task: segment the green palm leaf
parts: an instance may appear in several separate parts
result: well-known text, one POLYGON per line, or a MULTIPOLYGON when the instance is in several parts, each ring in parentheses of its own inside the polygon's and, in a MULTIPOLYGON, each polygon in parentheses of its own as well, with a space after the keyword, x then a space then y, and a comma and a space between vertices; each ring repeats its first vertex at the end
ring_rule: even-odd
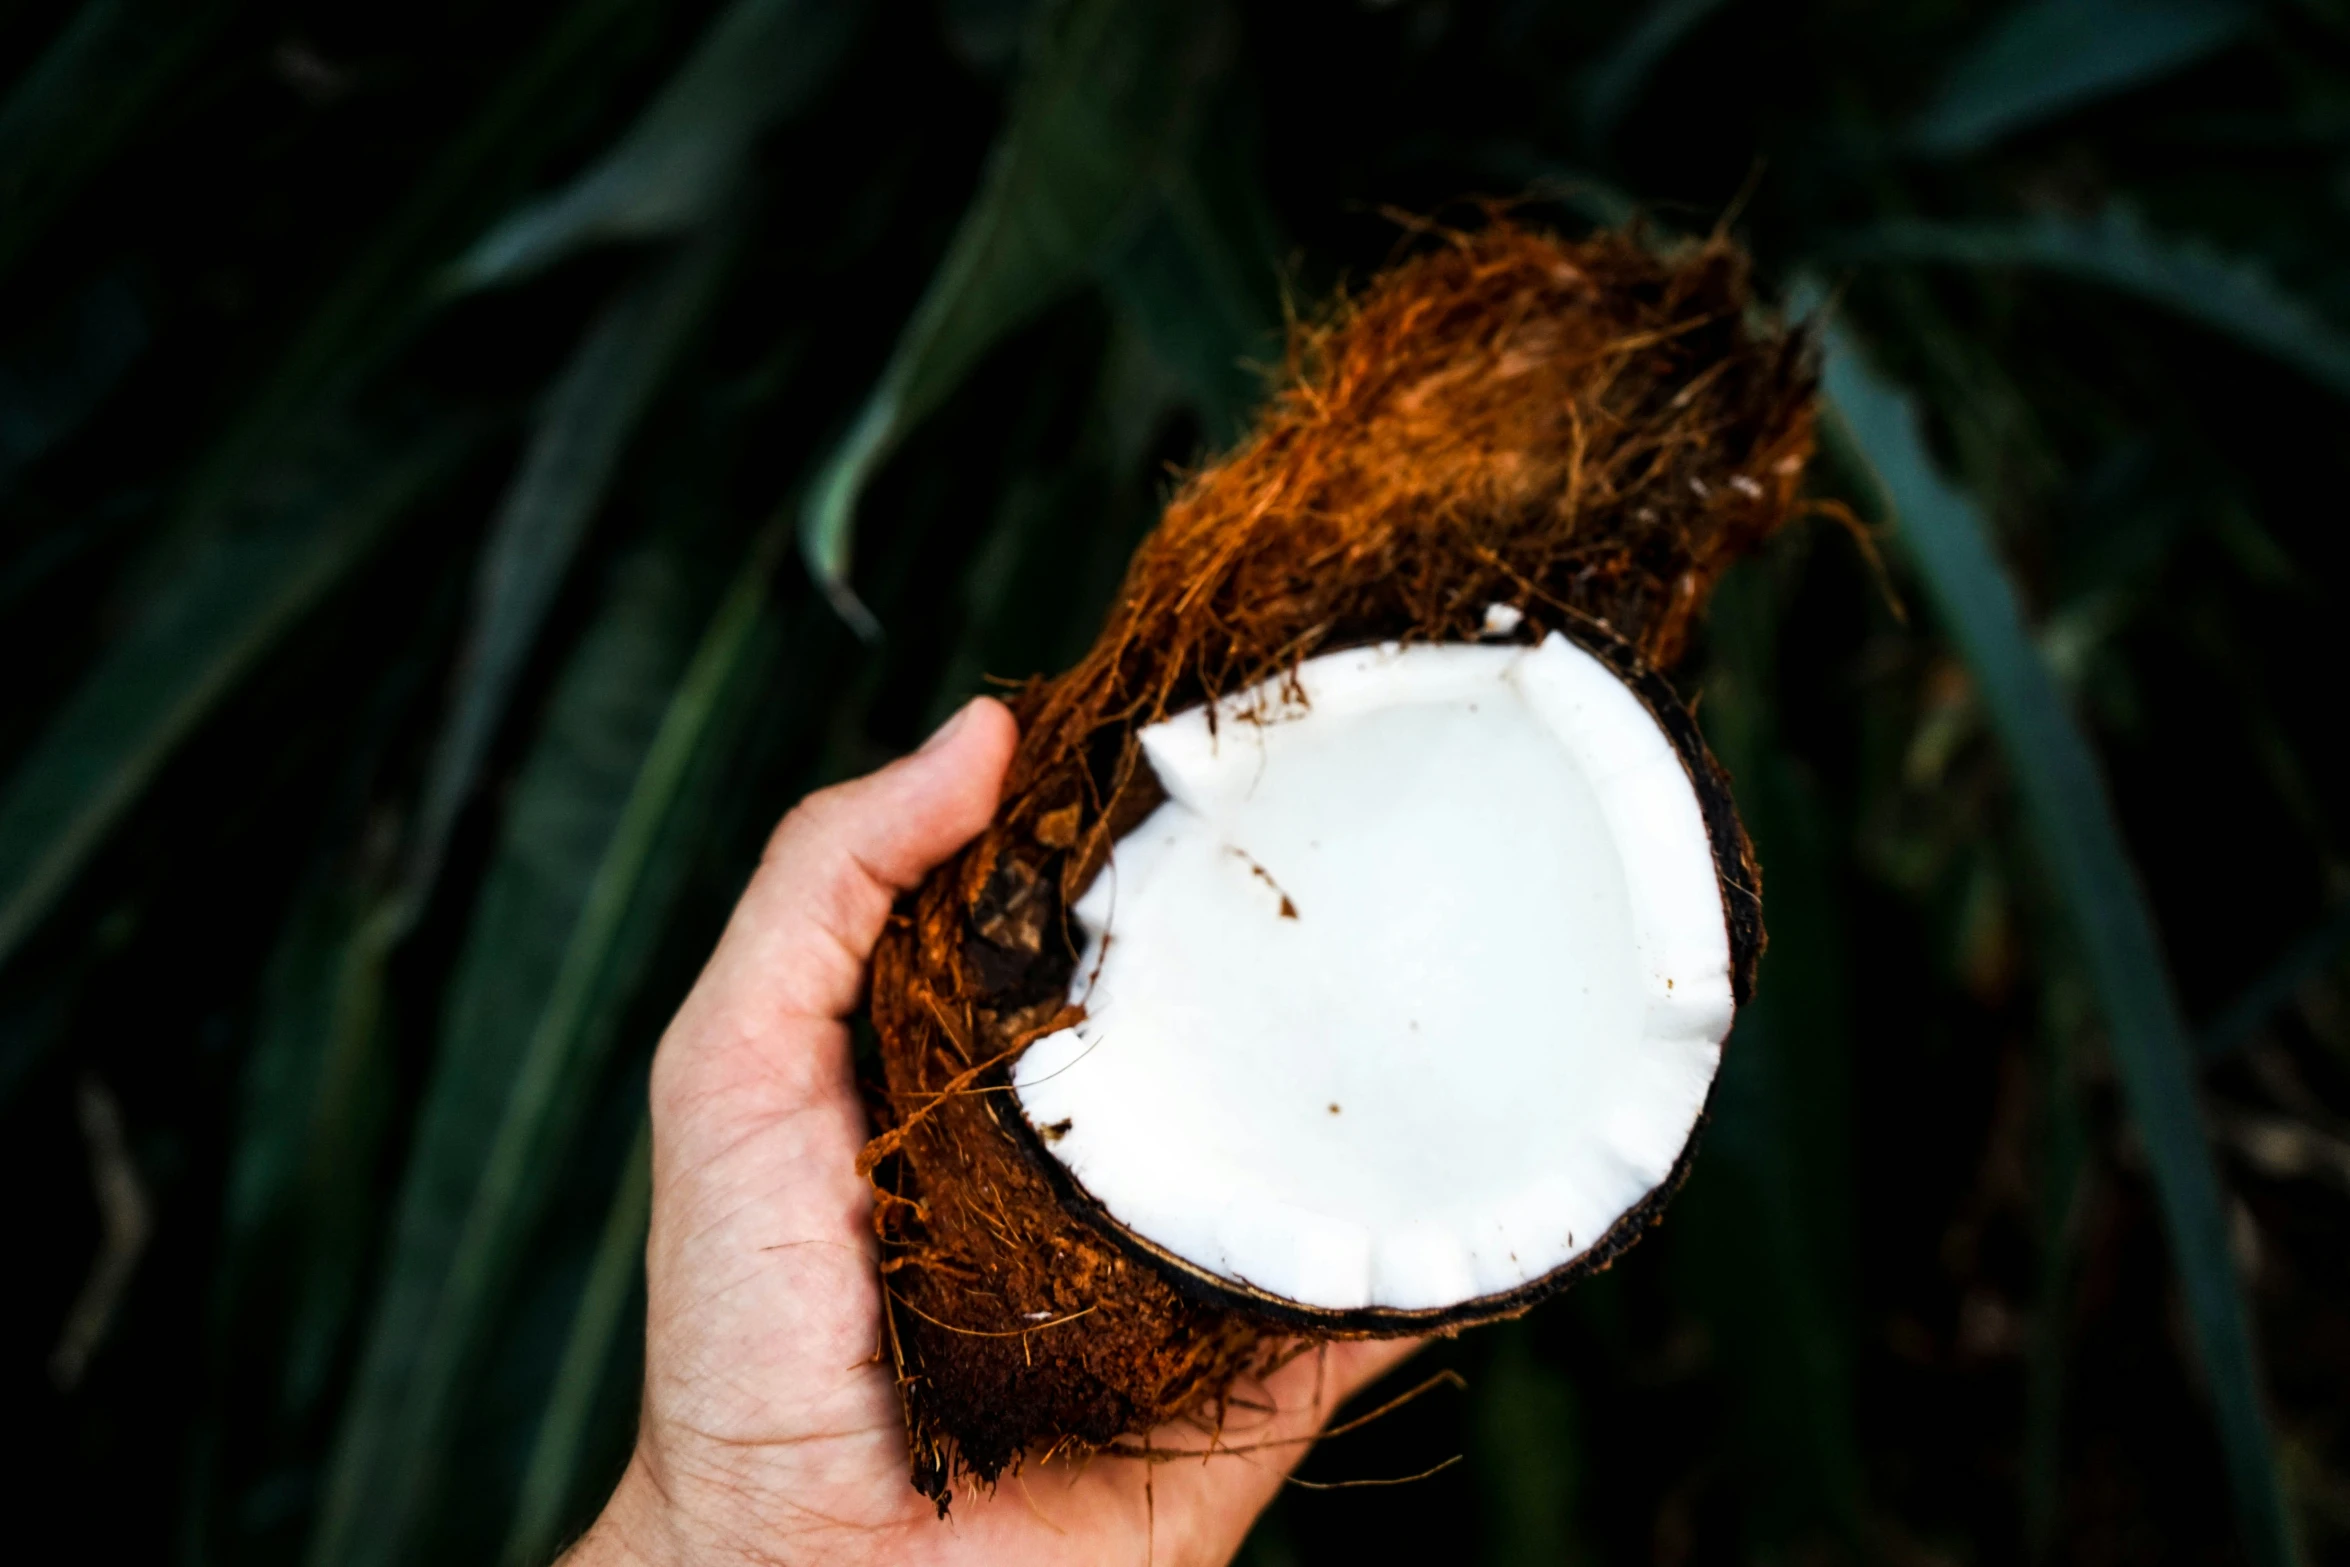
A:
POLYGON ((721 213, 747 173, 747 160, 759 133, 811 101, 836 68, 863 8, 830 0, 737 0, 710 25, 701 43, 614 148, 562 189, 506 217, 451 267, 445 284, 457 292, 511 283, 594 244, 664 238, 705 224, 721 213))
POLYGON ((870 639, 880 627, 849 586, 855 512, 866 483, 905 433, 953 392, 987 349, 1081 279, 1103 251, 1145 213, 1171 157, 1180 149, 1183 125, 1218 43, 1217 12, 1171 0, 1071 0, 1046 7, 1012 106, 1010 124, 992 152, 982 184, 875 386, 809 489, 800 520, 801 546, 811 572, 845 619, 870 639))
POLYGON ((448 419, 393 436, 330 418, 309 429, 307 442, 267 475, 267 483, 221 532, 181 554, 124 631, 66 702, 0 794, 0 958, 11 952, 42 919, 92 851, 144 789, 171 751, 288 629, 319 604, 398 519, 458 468, 481 432, 476 424, 448 419))
POLYGON ((650 1200, 650 1125, 641 1120, 585 1281, 581 1288, 554 1380, 535 1435, 502 1559, 507 1567, 537 1567, 553 1559, 576 1494, 596 1399, 613 1367, 626 1328, 643 1326, 627 1313, 643 1279, 650 1200))
POLYGON ((92 0, 76 9, 62 31, 0 106, 0 274, 4 274, 93 171, 121 144, 160 97, 201 54, 237 9, 232 0, 92 0))
POLYGON ((384 1065, 377 1021, 386 1013, 390 963, 431 892, 443 848, 554 599, 645 408, 705 307, 730 246, 730 235, 718 232, 686 247, 615 297, 595 319, 546 399, 521 467, 500 505, 476 575, 476 600, 454 690, 399 863, 380 856, 367 874, 330 879, 289 920, 256 1042, 227 1210, 228 1263, 217 1299, 231 1316, 284 1321, 283 1413, 295 1422, 312 1410, 346 1328, 360 1255, 354 1243, 373 1221, 363 1197, 380 1155, 384 1065), (244 1280, 262 1247, 286 1279, 283 1302, 252 1299, 244 1280))
POLYGON ((461 454, 445 429, 424 437, 378 438, 359 431, 341 404, 414 330, 432 301, 423 265, 485 196, 494 200, 557 131, 545 122, 545 103, 593 53, 628 0, 579 0, 435 161, 336 283, 225 434, 207 449, 182 494, 157 561, 149 566, 150 608, 88 677, 0 795, 0 960, 16 947, 143 789, 160 763, 287 628, 353 566, 396 513, 461 454))
POLYGON ((1911 127, 1911 143, 1921 151, 1940 156, 1968 155, 2003 137, 2187 67, 2238 39, 2256 18, 2256 9, 2237 0, 2022 0, 1953 63, 1928 107, 1911 127))
POLYGON ((553 601, 636 430, 682 347, 703 318, 732 248, 732 228, 722 225, 680 249, 611 301, 586 331, 570 362, 549 390, 520 469, 499 505, 477 575, 473 618, 459 665, 462 677, 433 759, 412 833, 398 919, 402 924, 430 892, 442 850, 553 601))
POLYGON ((1864 1510, 1866 1479, 1854 1384, 1850 1300, 1850 965, 1823 806, 1788 762, 1777 716, 1777 650, 1782 633, 1771 554, 1732 571, 1717 588, 1709 613, 1710 658, 1700 708, 1708 739, 1733 779, 1739 810, 1766 871, 1770 946, 1725 1051, 1701 1155, 1689 1185, 1687 1221, 1674 1232, 1676 1254, 1687 1259, 1695 1303, 1720 1341, 1735 1394, 1751 1526, 1766 1540, 1788 1543, 1815 1532, 1856 1538, 1864 1510))
POLYGON ((1616 43, 1591 66, 1583 81, 1583 128, 1586 151, 1599 156, 1623 117, 1636 103, 1658 66, 1725 4, 1723 0, 1662 0, 1646 9, 1616 43))
POLYGON ((1263 199, 1234 148, 1206 139, 1165 182, 1162 197, 1129 239, 1105 254, 1098 269, 1110 302, 1133 324, 1159 360, 1177 372, 1200 416, 1209 443, 1221 447, 1238 437, 1262 393, 1262 377, 1249 360, 1271 361, 1278 351, 1279 301, 1271 258, 1278 249, 1263 199))
POLYGON ((2345 333, 2251 262, 2222 255, 2204 242, 2171 240, 2155 234, 2126 209, 2112 208, 2090 219, 2045 216, 2021 223, 1942 223, 1920 220, 1893 221, 1848 237, 1833 245, 1830 254, 1857 259, 2039 268, 2121 291, 2216 330, 2248 348, 2294 368, 2339 395, 2350 396, 2350 333, 2345 333))
POLYGON ((692 653, 672 568, 658 554, 637 561, 557 691, 545 735, 516 789, 507 830, 456 975, 440 1058, 411 1156, 380 1302, 341 1431, 309 1557, 316 1567, 353 1567, 410 1560, 423 1546, 436 1503, 444 1444, 486 1336, 577 1127, 586 1094, 613 1048, 620 1014, 658 937, 707 809, 705 797, 743 724, 779 636, 769 602, 776 534, 755 551, 692 653))
POLYGON ((2246 1551, 2262 1567, 2284 1567, 2295 1559, 2265 1409, 2259 1362, 2231 1252, 2218 1177, 2203 1130, 2194 1086, 2193 1047, 2152 920, 2111 806, 2097 760, 2025 625, 2020 605, 1973 504, 1941 475, 1927 451, 1912 400, 1872 371, 1843 332, 1831 330, 1823 383, 1834 412, 1900 518, 1899 541, 1978 686, 2006 756, 2050 884, 2080 943, 2129 1104, 2147 1152, 2210 1389, 2246 1551))

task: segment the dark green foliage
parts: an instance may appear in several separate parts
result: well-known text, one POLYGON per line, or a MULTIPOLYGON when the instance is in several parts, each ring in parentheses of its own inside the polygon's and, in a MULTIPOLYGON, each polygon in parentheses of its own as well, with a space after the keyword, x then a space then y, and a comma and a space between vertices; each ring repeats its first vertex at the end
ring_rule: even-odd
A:
POLYGON ((1913 125, 1912 140, 1922 152, 1947 156, 1978 151, 1994 140, 2037 121, 2059 117, 2079 105, 2177 71, 2234 41, 2255 19, 2257 8, 2243 0, 2024 0, 1991 23, 1948 67, 1939 87, 1913 125))
POLYGON ((1200 84, 1221 51, 1221 10, 1176 0, 1070 0, 1037 8, 1026 50, 1028 59, 983 182, 882 373, 838 447, 811 482, 801 529, 805 561, 841 613, 870 640, 882 630, 848 583, 858 501, 876 469, 910 428, 958 388, 980 355, 1078 281, 1149 209, 1162 168, 1174 165, 1200 84))
POLYGON ((558 0, 479 8, 55 2, 0 11, 0 660, 0 1153, 24 1209, 8 1315, 11 1404, 43 1435, 19 1493, 81 1524, 83 1557, 242 1563, 540 1562, 592 1513, 626 1450, 637 1370, 645 1062, 775 817, 803 790, 901 751, 967 693, 1074 657, 1171 479, 1242 426, 1284 319, 1414 241, 1395 213, 1471 221, 1478 194, 1569 229, 1641 213, 1659 238, 1731 217, 1779 298, 1834 299, 1827 382, 1838 411, 1814 488, 1874 531, 1811 523, 1729 578, 1684 682, 1762 852, 1773 938, 1691 1187, 1655 1246, 1528 1320, 1428 1351, 1469 1378, 1314 1455, 1315 1483, 1443 1471, 1410 1487, 1290 1492, 1250 1543, 1252 1561, 2319 1560, 2350 1547, 2350 1187, 2350 789, 2338 729, 2350 373, 2350 18, 2326 0, 2021 0, 2004 5, 1083 0, 944 0, 930 8, 558 0), (99 1234, 78 1107, 92 1081, 119 1100, 156 1225, 78 1383, 49 1372, 99 1234))
POLYGON ((1865 232, 1840 249, 1840 256, 1863 260, 1915 260, 1984 267, 2037 267, 2130 294, 2204 324, 2301 371, 2338 394, 2350 397, 2350 337, 2251 265, 2214 254, 2208 246, 2165 243, 2125 211, 2108 210, 2079 218, 2045 213, 2026 223, 1961 224, 1899 219, 1865 232))
POLYGON ((2292 1555, 2254 1353, 2191 1075, 2199 1063, 2094 758, 2022 619, 2015 592, 1995 557, 1981 515, 1932 466, 1912 402, 1874 377, 1839 329, 1829 329, 1823 389, 1841 429, 1883 486, 1905 555, 1979 686, 1989 721, 2011 757, 2027 826, 2054 899, 2063 908, 2091 979, 2128 1102, 2144 1136, 2207 1372, 2251 1557, 2282 1562, 2292 1555))

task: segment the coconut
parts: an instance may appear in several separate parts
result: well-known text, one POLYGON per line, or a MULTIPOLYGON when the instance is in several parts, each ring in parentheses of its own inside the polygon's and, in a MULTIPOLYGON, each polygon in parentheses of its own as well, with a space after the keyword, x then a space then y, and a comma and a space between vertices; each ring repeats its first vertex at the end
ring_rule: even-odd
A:
POLYGON ((1452 1330, 1512 1314, 1611 1261, 1653 1221, 1684 1174, 1735 1008, 1746 999, 1763 940, 1758 873, 1720 770, 1666 678, 1718 573, 1792 514, 1811 441, 1812 373, 1803 341, 1756 317, 1743 258, 1723 237, 1664 248, 1618 233, 1569 244, 1501 220, 1403 261, 1293 340, 1279 388, 1237 449, 1183 483, 1136 556, 1099 640, 1075 669, 1017 693, 1021 738, 993 824, 900 905, 877 950, 870 1003, 883 1066, 882 1131, 865 1152, 883 1247, 889 1345, 907 1413, 915 1485, 945 1508, 958 1475, 988 1484, 1027 1456, 1088 1452, 1185 1416, 1217 1428, 1234 1385, 1323 1340, 1452 1330))

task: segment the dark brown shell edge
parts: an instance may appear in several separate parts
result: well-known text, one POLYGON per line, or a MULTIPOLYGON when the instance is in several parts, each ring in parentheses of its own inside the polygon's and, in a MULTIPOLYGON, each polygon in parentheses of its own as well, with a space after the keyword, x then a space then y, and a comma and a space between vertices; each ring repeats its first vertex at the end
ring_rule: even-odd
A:
MULTIPOLYGON (((1045 1177, 1066 1211, 1200 1303, 1261 1319, 1271 1331, 1293 1330, 1328 1338, 1398 1337, 1455 1331, 1515 1316, 1585 1278, 1604 1271, 1656 1223, 1686 1178, 1711 1110, 1713 1087, 1665 1179, 1616 1220, 1597 1242, 1569 1262, 1514 1289, 1440 1308, 1409 1310, 1376 1307, 1339 1310, 1304 1305, 1210 1272, 1132 1231, 1108 1212, 1048 1149, 1008 1092, 987 1100, 997 1123, 1045 1177)), ((1671 740, 1697 795, 1711 843, 1731 954, 1730 971, 1735 1006, 1746 1005, 1767 937, 1761 918, 1759 866, 1736 810, 1728 778, 1706 744, 1693 716, 1667 678, 1644 663, 1632 646, 1593 619, 1568 616, 1552 627, 1605 664, 1638 697, 1671 740)), ((1532 643, 1542 636, 1531 616, 1516 639, 1532 643)))

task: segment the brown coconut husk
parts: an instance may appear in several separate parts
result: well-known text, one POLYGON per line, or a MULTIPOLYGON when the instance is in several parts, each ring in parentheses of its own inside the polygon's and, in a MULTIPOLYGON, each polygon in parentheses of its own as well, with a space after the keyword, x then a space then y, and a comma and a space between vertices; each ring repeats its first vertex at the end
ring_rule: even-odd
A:
MULTIPOLYGON (((1723 236, 1661 250, 1623 233, 1568 244, 1500 219, 1404 261, 1293 338, 1279 387, 1238 449, 1185 482, 1136 556, 1099 640, 1076 668, 1015 697, 1022 734, 994 824, 900 907, 876 954, 871 1003, 886 1079, 887 1126, 862 1161, 878 1191, 891 1350, 907 1411, 915 1485, 945 1508, 956 1475, 989 1483, 1027 1454, 1087 1452, 1186 1415, 1217 1424, 1230 1388, 1320 1338, 1419 1331, 1512 1312, 1628 1245, 1670 1192, 1664 1187, 1587 1256, 1537 1286, 1438 1321, 1303 1313, 1244 1298, 1134 1242, 1075 1192, 1011 1106, 1005 1068, 1025 1045, 1081 1016, 1067 1001, 1076 948, 1064 911, 1106 860, 1110 845, 1162 799, 1134 732, 1169 713, 1279 675, 1308 657, 1375 640, 1477 640, 1496 601, 1524 611, 1527 636, 1558 628, 1601 651, 1667 721, 1707 799, 1728 798, 1687 714, 1653 671, 1674 663, 1718 573, 1790 517, 1812 441, 1812 369, 1803 341, 1755 320, 1744 258, 1723 236)), ((1724 803, 1714 832, 1726 883, 1755 901, 1752 859, 1724 803)), ((1761 939, 1758 911, 1731 910, 1740 999, 1761 939)))

